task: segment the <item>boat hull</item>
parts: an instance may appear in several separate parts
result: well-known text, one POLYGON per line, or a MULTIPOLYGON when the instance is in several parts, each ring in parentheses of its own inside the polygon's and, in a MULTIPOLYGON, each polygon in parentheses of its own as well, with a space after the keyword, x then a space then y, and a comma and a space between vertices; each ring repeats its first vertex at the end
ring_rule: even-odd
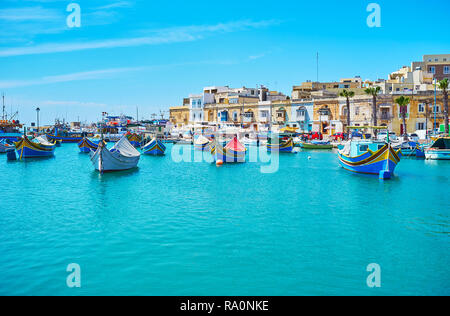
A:
POLYGON ((101 146, 96 152, 91 152, 91 160, 96 170, 102 173, 128 170, 136 168, 140 160, 140 156, 136 157, 126 157, 121 155, 118 152, 112 153, 105 146, 101 146))
POLYGON ((161 141, 157 140, 152 140, 152 141, 142 148, 143 154, 148 155, 160 156, 165 155, 166 147, 161 141))
POLYGON ((318 144, 302 143, 301 147, 304 149, 309 149, 324 150, 328 150, 333 149, 333 145, 332 144, 328 144, 324 145, 318 144))
POLYGON ((95 151, 94 152, 98 149, 98 145, 87 138, 85 138, 77 144, 79 148, 81 153, 90 153, 91 151, 95 151))
POLYGON ((449 149, 441 150, 429 149, 425 151, 425 158, 428 160, 450 160, 450 151, 449 149))
POLYGON ((60 141, 63 143, 78 143, 83 140, 83 137, 64 137, 47 134, 46 133, 47 138, 52 141, 60 141))
POLYGON ((6 153, 8 149, 13 148, 13 146, 7 144, 1 143, 0 144, 0 153, 6 153))
POLYGON ((400 160, 402 155, 400 150, 396 151, 389 145, 386 145, 376 152, 369 151, 357 157, 350 157, 345 155, 340 152, 338 154, 340 163, 343 168, 349 171, 357 173, 379 175, 384 179, 392 178, 396 167, 400 160))
POLYGON ((267 144, 267 148, 268 152, 290 153, 292 153, 294 148, 294 143, 292 139, 290 139, 286 142, 281 142, 278 144, 269 143, 267 144))
POLYGON ((54 152, 56 145, 49 146, 45 146, 40 144, 33 143, 27 138, 21 138, 23 139, 15 143, 16 149, 19 159, 34 158, 41 158, 50 157, 54 156, 54 152))
POLYGON ((211 152, 215 161, 221 161, 224 163, 244 163, 246 160, 246 151, 237 151, 226 148, 222 146, 214 146, 211 152))

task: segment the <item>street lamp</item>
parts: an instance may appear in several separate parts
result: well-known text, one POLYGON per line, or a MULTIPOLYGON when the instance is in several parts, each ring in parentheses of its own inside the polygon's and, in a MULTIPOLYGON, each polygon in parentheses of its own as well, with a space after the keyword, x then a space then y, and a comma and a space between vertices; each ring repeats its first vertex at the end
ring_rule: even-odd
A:
POLYGON ((36 108, 37 116, 37 132, 39 135, 39 126, 40 128, 39 123, 39 116, 40 108, 38 107, 36 108))

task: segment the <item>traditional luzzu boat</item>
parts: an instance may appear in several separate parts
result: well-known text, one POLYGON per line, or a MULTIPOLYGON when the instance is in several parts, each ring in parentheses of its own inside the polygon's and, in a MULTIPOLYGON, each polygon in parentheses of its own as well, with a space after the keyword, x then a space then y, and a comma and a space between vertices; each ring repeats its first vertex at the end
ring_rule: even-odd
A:
POLYGON ((394 150, 389 142, 381 141, 359 140, 349 140, 343 149, 338 151, 338 155, 341 166, 345 169, 357 173, 379 175, 379 179, 390 179, 393 175, 396 167, 400 160, 402 155, 400 149, 394 150))
POLYGON ((159 140, 155 138, 152 139, 152 140, 143 147, 142 148, 143 154, 150 155, 160 156, 164 155, 166 150, 166 146, 159 140))
POLYGON ((427 160, 450 160, 450 137, 442 137, 438 139, 429 147, 430 148, 425 149, 425 156, 427 160))
POLYGON ((246 160, 246 153, 247 151, 244 145, 243 146, 235 136, 233 139, 224 146, 220 143, 216 141, 210 144, 211 152, 212 156, 213 156, 216 163, 244 163, 246 160))
POLYGON ((78 134, 70 134, 70 133, 64 136, 55 134, 55 135, 48 134, 44 135, 51 141, 59 141, 63 143, 78 143, 83 140, 83 137, 78 134))
POLYGON ((98 149, 98 145, 100 141, 93 141, 86 137, 84 139, 78 143, 78 147, 79 147, 81 153, 90 153, 91 151, 95 151, 94 152, 98 149))
POLYGON ((135 133, 127 135, 127 137, 130 143, 136 148, 141 146, 142 138, 138 135, 135 133))
POLYGON ((211 141, 209 139, 202 135, 200 135, 194 142, 194 146, 195 150, 204 151, 207 149, 211 141))
POLYGON ((301 148, 306 149, 307 149, 328 150, 333 149, 334 145, 329 142, 325 141, 313 141, 309 142, 302 142, 300 145, 301 148))
POLYGON ((120 140, 109 150, 106 145, 102 140, 99 144, 97 151, 90 153, 92 162, 96 170, 102 173, 109 172, 129 170, 137 167, 140 159, 140 154, 131 144, 125 136, 120 140))
POLYGON ((45 139, 41 137, 38 137, 31 142, 25 135, 22 139, 15 143, 16 150, 20 159, 33 158, 49 157, 53 156, 56 146, 54 143, 50 143, 45 139))
POLYGON ((15 147, 7 142, 9 141, 5 140, 7 139, 3 139, 1 140, 0 141, 0 153, 6 153, 8 149, 13 148, 15 147))
POLYGON ((270 152, 288 153, 292 153, 295 145, 292 137, 283 137, 281 134, 278 140, 278 141, 272 137, 268 137, 267 150, 270 152))
POLYGON ((393 146, 394 150, 396 150, 400 149, 403 157, 415 157, 417 153, 417 149, 420 149, 420 144, 416 143, 418 142, 410 141, 405 141, 400 144, 401 145, 393 146))

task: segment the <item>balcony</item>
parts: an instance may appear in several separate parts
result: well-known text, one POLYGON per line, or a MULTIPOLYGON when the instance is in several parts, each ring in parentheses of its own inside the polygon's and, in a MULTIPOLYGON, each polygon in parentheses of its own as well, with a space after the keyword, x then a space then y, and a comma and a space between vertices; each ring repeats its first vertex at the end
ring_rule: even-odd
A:
POLYGON ((382 120, 386 120, 389 121, 393 119, 393 115, 389 113, 383 113, 379 115, 378 114, 378 119, 382 120))

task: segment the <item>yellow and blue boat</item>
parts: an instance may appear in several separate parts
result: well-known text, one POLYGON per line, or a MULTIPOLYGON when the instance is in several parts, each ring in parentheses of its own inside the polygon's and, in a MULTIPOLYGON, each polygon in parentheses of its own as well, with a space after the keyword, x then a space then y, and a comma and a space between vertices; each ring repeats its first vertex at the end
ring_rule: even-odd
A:
POLYGON ((246 154, 247 150, 244 145, 243 146, 235 136, 233 139, 224 146, 218 142, 214 142, 210 144, 211 153, 213 157, 216 162, 229 163, 244 163, 246 160, 246 154))
POLYGON ((275 139, 271 137, 268 138, 267 149, 270 152, 291 153, 293 152, 294 146, 295 148, 294 142, 292 137, 283 137, 283 135, 279 135, 278 141, 275 139))
POLYGON ((166 150, 166 146, 159 140, 155 138, 153 138, 150 142, 143 147, 142 148, 143 154, 150 155, 154 155, 159 156, 164 155, 166 150))
POLYGON ((43 140, 39 141, 40 140, 30 141, 25 135, 22 139, 15 143, 16 150, 20 159, 33 158, 38 158, 49 157, 53 156, 55 151, 56 145, 43 140))
POLYGON ((81 153, 90 153, 91 151, 95 151, 94 152, 98 149, 99 140, 98 142, 92 141, 88 138, 86 136, 83 140, 78 143, 78 147, 79 147, 81 153))
POLYGON ((127 135, 128 141, 135 147, 139 147, 141 146, 142 138, 138 135, 136 133, 132 133, 134 134, 127 135))
POLYGON ((338 151, 339 162, 344 169, 357 173, 379 175, 380 179, 390 179, 393 175, 396 167, 402 158, 401 149, 394 150, 389 142, 364 140, 358 140, 356 141, 349 141, 342 150, 338 151))
POLYGON ((194 146, 195 150, 201 151, 205 151, 208 147, 211 141, 209 139, 202 135, 200 135, 194 142, 194 146))

